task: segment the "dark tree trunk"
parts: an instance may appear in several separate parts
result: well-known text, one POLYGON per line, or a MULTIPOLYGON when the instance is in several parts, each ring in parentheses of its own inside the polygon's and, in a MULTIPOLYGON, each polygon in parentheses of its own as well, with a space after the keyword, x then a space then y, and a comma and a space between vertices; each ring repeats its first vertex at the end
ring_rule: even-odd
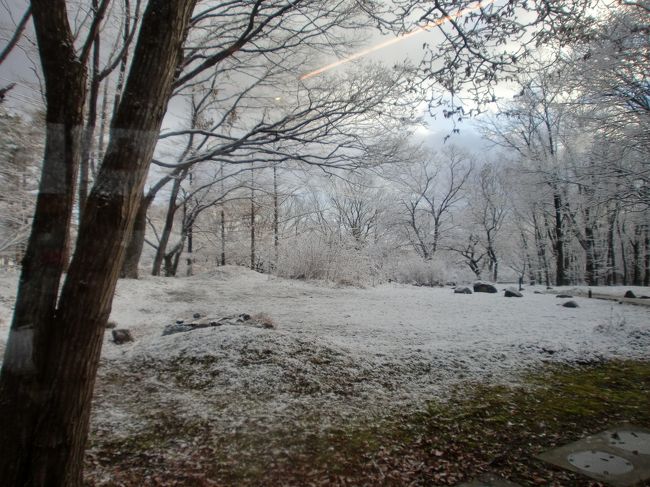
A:
POLYGON ((429 252, 428 244, 424 241, 421 235, 416 218, 417 205, 409 202, 406 206, 409 212, 409 225, 412 230, 417 241, 414 241, 413 244, 415 251, 426 261, 431 260, 431 256, 429 252))
POLYGON ((165 277, 176 277, 177 271, 180 256, 182 249, 180 244, 173 248, 170 252, 165 254, 163 258, 163 269, 165 277))
POLYGON ((633 259, 633 285, 642 285, 642 268, 641 251, 641 247, 640 232, 638 232, 638 226, 635 232, 635 238, 631 244, 633 259))
POLYGON ((165 277, 175 277, 177 274, 180 257, 184 249, 185 245, 186 235, 183 233, 179 242, 169 252, 164 255, 163 260, 163 268, 165 277))
POLYGON ((590 211, 587 207, 584 212, 585 222, 585 281, 587 285, 593 286, 598 284, 597 282, 595 262, 595 248, 594 229, 590 217, 590 211))
POLYGON ((173 185, 169 200, 164 226, 162 230, 158 247, 153 264, 152 275, 156 276, 160 275, 160 273, 169 240, 173 226, 175 214, 178 208, 176 202, 180 189, 181 184, 187 174, 187 170, 185 170, 179 177, 175 179, 173 185))
POLYGON ((152 187, 148 191, 146 195, 143 193, 134 224, 133 231, 129 238, 123 265, 121 272, 120 277, 138 279, 138 266, 144 246, 146 233, 147 218, 147 212, 159 191, 169 182, 179 175, 181 171, 177 170, 171 173, 160 180, 152 187))
POLYGON ((254 173, 251 167, 251 190, 250 213, 250 266, 251 270, 255 270, 256 266, 256 239, 255 216, 255 202, 254 179, 254 173))
POLYGON ((431 246, 431 250, 430 254, 429 259, 433 258, 438 249, 440 238, 440 234, 441 222, 439 217, 434 216, 433 220, 434 222, 433 236, 431 246))
MULTIPOLYGON (((41 179, 32 229, 23 261, 15 309, 0 378, 0 478, 5 486, 40 485, 39 477, 49 477, 48 452, 38 446, 39 439, 49 436, 40 425, 50 387, 43 377, 47 370, 45 353, 48 345, 47 338, 54 327, 55 311, 61 276, 67 263, 67 243, 74 200, 75 184, 81 152, 81 140, 86 79, 86 70, 72 49, 72 38, 64 5, 35 0, 32 7, 35 26, 45 80, 47 109, 46 118, 46 138, 41 179), (68 42, 61 46, 62 39, 68 42)), ((50 478, 64 480, 60 472, 53 472, 50 478)))
POLYGON ((174 258, 172 262, 172 266, 170 276, 176 276, 178 268, 180 258, 182 251, 182 247, 180 250, 175 253, 174 258))
POLYGON ((610 216, 608 224, 607 241, 607 278, 607 285, 617 285, 617 266, 616 264, 614 232, 615 228, 616 216, 617 215, 610 216))
POLYGON ((585 228, 587 248, 585 250, 585 282, 590 286, 598 286, 598 279, 596 271, 596 251, 594 237, 592 227, 585 228))
POLYGON ((167 254, 163 257, 163 268, 165 277, 174 277, 176 273, 174 263, 174 259, 176 252, 171 253, 167 254))
POLYGON ((496 283, 498 278, 498 258, 494 249, 491 237, 488 237, 488 245, 487 252, 489 260, 489 266, 491 274, 490 278, 496 283))
POLYGON ((19 287, 19 294, 0 379, 0 475, 3 487, 44 486, 81 486, 83 455, 88 431, 91 400, 105 326, 111 309, 112 298, 122 259, 124 237, 132 224, 171 90, 171 85, 194 2, 185 0, 150 0, 143 22, 133 65, 121 104, 112 125, 110 144, 95 185, 89 196, 79 230, 75 252, 56 307, 58 286, 63 264, 62 258, 74 197, 74 183, 81 150, 81 136, 85 80, 85 69, 75 58, 64 0, 32 0, 38 42, 46 81, 48 108, 48 129, 42 177, 34 225, 19 287))
POLYGON ((274 164, 273 169, 273 174, 274 194, 273 198, 274 212, 273 228, 274 234, 274 256, 275 260, 274 264, 277 269, 278 262, 279 240, 279 210, 278 193, 277 172, 277 168, 274 164))
POLYGON ((645 245, 645 255, 644 259, 645 263, 645 274, 643 277, 643 286, 650 286, 650 226, 646 222, 645 229, 645 237, 644 241, 645 245))
MULTIPOLYGON (((220 229, 221 251, 221 258, 220 262, 222 266, 226 266, 226 242, 225 219, 225 210, 222 202, 220 210, 220 229)), ((223 163, 220 168, 221 186, 221 194, 225 195, 223 163)))
POLYGON ((186 262, 187 267, 186 274, 188 276, 193 276, 193 266, 194 262, 193 249, 193 222, 190 222, 187 231, 187 254, 188 254, 186 262))
MULTIPOLYGON (((629 238, 629 244, 631 252, 631 259, 629 263, 631 266, 631 280, 633 285, 639 286, 643 285, 643 260, 642 256, 643 244, 643 234, 644 226, 638 223, 634 225, 634 231, 633 236, 629 238)), ((623 235, 618 234, 621 241, 621 248, 625 246, 623 235)), ((625 267, 628 267, 627 262, 625 267)))
POLYGON ((220 216, 220 221, 221 243, 221 265, 224 266, 226 265, 226 254, 225 249, 226 243, 225 220, 225 212, 222 205, 220 216))
POLYGON ((629 275, 627 257, 626 247, 625 240, 623 237, 623 233, 625 232, 624 224, 620 224, 620 220, 617 224, 617 233, 619 240, 621 256, 622 272, 622 285, 628 285, 629 275))
POLYGON ((125 252, 125 257, 120 274, 120 278, 139 279, 138 266, 144 245, 147 221, 146 220, 148 209, 151 203, 152 199, 146 198, 143 193, 136 215, 133 227, 125 252))
POLYGON ((553 198, 554 202, 555 222, 554 233, 555 231, 555 246, 556 268, 556 285, 563 285, 567 284, 565 264, 565 253, 563 227, 562 202, 561 197, 557 189, 554 189, 554 194, 553 198))

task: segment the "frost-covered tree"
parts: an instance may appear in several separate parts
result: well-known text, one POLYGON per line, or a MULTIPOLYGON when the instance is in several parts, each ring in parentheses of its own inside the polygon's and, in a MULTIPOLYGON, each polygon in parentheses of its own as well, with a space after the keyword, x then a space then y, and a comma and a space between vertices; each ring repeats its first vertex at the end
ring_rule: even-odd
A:
POLYGON ((38 174, 40 154, 43 147, 42 116, 36 113, 28 120, 0 106, 0 252, 5 264, 19 264, 23 257, 31 223, 35 202, 35 192, 38 185, 38 174))
POLYGON ((551 232, 552 247, 555 260, 555 280, 558 285, 566 284, 569 280, 566 273, 567 261, 567 200, 566 187, 567 177, 566 170, 570 147, 567 144, 571 127, 570 111, 566 103, 567 93, 564 88, 563 78, 567 75, 563 70, 550 72, 543 70, 543 66, 537 65, 536 70, 519 78, 519 93, 511 100, 501 106, 498 115, 490 118, 483 124, 484 134, 497 145, 516 154, 522 165, 522 171, 535 172, 537 182, 546 186, 548 196, 552 205, 545 224, 551 232))
POLYGON ((468 197, 470 214, 475 225, 480 229, 478 233, 481 243, 485 250, 490 278, 496 282, 499 276, 500 244, 499 240, 503 238, 501 231, 509 211, 508 187, 501 169, 496 164, 486 163, 475 174, 468 197))
POLYGON ((473 162, 469 154, 455 146, 450 146, 437 153, 426 154, 422 150, 418 151, 415 159, 398 166, 390 177, 396 182, 400 207, 404 211, 403 224, 408 238, 415 251, 425 260, 431 260, 444 242, 444 239, 454 225, 454 212, 462 203, 464 196, 463 190, 473 169, 473 162))
POLYGON ((607 19, 588 42, 577 45, 564 60, 571 75, 569 85, 578 94, 573 106, 585 128, 599 145, 609 144, 617 148, 610 158, 595 158, 592 162, 591 173, 603 183, 618 186, 616 191, 603 194, 602 198, 616 198, 624 205, 640 205, 650 206, 650 184, 648 158, 650 151, 650 44, 648 33, 650 26, 650 12, 640 3, 625 3, 608 15, 607 19))

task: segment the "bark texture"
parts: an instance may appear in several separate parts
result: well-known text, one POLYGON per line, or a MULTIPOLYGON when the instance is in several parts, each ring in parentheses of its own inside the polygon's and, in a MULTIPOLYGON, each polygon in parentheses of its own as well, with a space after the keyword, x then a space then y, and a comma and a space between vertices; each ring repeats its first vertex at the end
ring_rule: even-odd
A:
POLYGON ((81 116, 84 98, 85 70, 83 64, 77 66, 71 42, 62 46, 62 39, 71 40, 64 0, 34 0, 32 4, 44 73, 63 70, 58 80, 46 75, 48 102, 48 124, 64 121, 55 143, 49 131, 39 200, 48 200, 50 205, 39 202, 25 266, 21 280, 18 300, 0 380, 0 477, 4 486, 79 486, 82 482, 82 459, 88 431, 91 400, 105 325, 110 313, 113 294, 124 251, 124 237, 133 223, 160 127, 171 92, 171 87, 194 2, 185 0, 151 0, 145 12, 132 67, 120 106, 112 123, 110 143, 95 185, 89 195, 80 227, 75 252, 57 304, 56 299, 63 262, 60 254, 66 241, 56 223, 69 223, 81 137, 81 116), (56 253, 46 258, 52 237, 47 230, 56 234, 56 253), (46 169, 51 160, 53 166, 65 169, 62 174, 49 174, 46 169), (64 51, 68 59, 64 67, 58 66, 62 54, 58 51, 64 51), (47 266, 35 275, 36 261, 47 266))
POLYGON ((138 265, 142 252, 145 240, 147 218, 147 213, 151 200, 142 195, 141 199, 133 226, 132 232, 125 250, 125 255, 120 276, 121 278, 138 279, 139 275, 138 265))
POLYGON ((555 242, 556 270, 556 285, 560 286, 568 284, 565 272, 566 269, 563 222, 563 216, 562 212, 563 206, 561 197, 557 189, 555 187, 553 197, 555 217, 555 225, 554 229, 555 235, 555 242))
POLYGON ((86 69, 77 57, 73 47, 73 37, 68 23, 65 1, 34 0, 32 4, 33 17, 42 63, 47 104, 46 119, 46 138, 41 178, 32 229, 23 261, 14 315, 0 376, 0 475, 3 485, 40 485, 44 476, 42 465, 48 449, 57 441, 40 438, 43 429, 38 418, 39 408, 46 404, 51 392, 46 382, 47 359, 42 352, 47 346, 48 337, 55 331, 54 315, 61 276, 67 263, 67 242, 74 198, 75 183, 80 157, 86 78, 86 69))

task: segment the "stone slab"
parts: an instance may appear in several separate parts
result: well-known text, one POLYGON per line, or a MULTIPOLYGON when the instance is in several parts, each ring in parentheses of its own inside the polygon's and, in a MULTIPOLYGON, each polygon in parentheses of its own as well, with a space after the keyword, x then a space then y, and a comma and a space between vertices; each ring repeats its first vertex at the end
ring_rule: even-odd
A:
POLYGON ((650 479, 650 429, 629 424, 621 424, 596 434, 538 455, 541 460, 568 470, 579 473, 616 487, 629 487, 638 485, 645 481, 650 479))
POLYGON ((521 487, 520 485, 490 474, 482 476, 467 483, 464 483, 456 487, 521 487))

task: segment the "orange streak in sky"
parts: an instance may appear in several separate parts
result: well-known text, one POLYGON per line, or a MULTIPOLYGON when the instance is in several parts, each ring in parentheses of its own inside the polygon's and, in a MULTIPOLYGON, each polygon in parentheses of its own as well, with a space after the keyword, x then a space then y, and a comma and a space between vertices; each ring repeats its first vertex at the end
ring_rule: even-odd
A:
POLYGON ((358 52, 348 57, 325 66, 314 71, 301 76, 299 80, 305 80, 342 65, 365 56, 369 54, 402 41, 403 40, 428 31, 434 27, 439 26, 453 19, 459 18, 471 11, 479 9, 486 5, 492 4, 496 0, 485 0, 479 2, 474 6, 459 10, 453 14, 439 19, 400 36, 381 43, 364 50, 358 52))

